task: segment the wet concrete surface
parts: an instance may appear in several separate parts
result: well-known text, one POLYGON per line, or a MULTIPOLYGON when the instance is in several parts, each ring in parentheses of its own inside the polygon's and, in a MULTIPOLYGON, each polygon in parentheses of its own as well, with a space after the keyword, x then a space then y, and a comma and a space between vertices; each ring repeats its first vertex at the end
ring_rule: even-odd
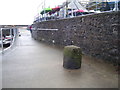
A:
POLYGON ((63 68, 63 49, 41 43, 32 39, 29 31, 25 30, 20 30, 21 36, 19 37, 18 38, 16 46, 9 52, 4 54, 3 57, 3 66, 2 76, 3 74, 2 81, 2 87, 5 88, 118 88, 118 75, 116 72, 114 67, 110 64, 105 63, 101 61, 87 56, 83 56, 82 60, 82 64, 81 69, 75 70, 68 70, 63 68))

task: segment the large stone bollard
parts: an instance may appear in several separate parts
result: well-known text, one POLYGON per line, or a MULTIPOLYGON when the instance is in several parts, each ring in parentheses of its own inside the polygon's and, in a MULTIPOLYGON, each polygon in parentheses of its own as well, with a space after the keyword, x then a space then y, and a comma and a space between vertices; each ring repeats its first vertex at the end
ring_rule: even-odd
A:
POLYGON ((81 47, 73 46, 75 45, 71 45, 69 46, 65 46, 64 49, 64 54, 63 63, 63 67, 67 69, 79 69, 81 66, 82 52, 80 48, 81 47))

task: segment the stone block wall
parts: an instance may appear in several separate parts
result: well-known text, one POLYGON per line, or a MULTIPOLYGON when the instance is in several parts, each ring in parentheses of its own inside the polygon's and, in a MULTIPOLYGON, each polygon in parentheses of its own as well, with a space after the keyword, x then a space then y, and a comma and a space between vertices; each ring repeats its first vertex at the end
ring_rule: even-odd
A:
POLYGON ((92 15, 82 16, 71 18, 57 20, 47 21, 37 23, 33 24, 33 27, 36 29, 32 31, 32 35, 34 39, 45 42, 49 44, 53 44, 61 46, 72 45, 80 46, 84 54, 88 55, 105 60, 113 63, 117 63, 119 59, 118 47, 118 43, 120 40, 118 36, 118 29, 120 24, 119 20, 119 16, 120 12, 107 12, 105 13, 101 13, 92 15), (38 28, 45 29, 58 29, 57 31, 53 30, 38 30, 38 28))

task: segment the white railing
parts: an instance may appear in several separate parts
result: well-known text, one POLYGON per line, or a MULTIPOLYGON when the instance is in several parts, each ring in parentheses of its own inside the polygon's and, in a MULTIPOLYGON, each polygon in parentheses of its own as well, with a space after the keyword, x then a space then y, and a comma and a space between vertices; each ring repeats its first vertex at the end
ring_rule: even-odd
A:
POLYGON ((15 28, 11 27, 9 28, 0 28, 0 47, 1 45, 0 50, 1 48, 0 53, 4 54, 3 53, 3 52, 12 47, 14 43, 17 36, 18 31, 17 28, 13 27, 15 28), (9 35, 10 41, 8 42, 10 45, 10 46, 5 48, 4 46, 4 42, 5 44, 7 39, 4 38, 8 35, 9 35))
MULTIPOLYGON (((120 9, 120 0, 77 0, 80 5, 81 5, 85 8, 87 9, 88 13, 92 14, 94 14, 90 12, 92 12, 96 13, 110 11, 119 11, 120 9)), ((69 18, 69 14, 68 16, 67 14, 68 12, 67 8, 67 4, 66 3, 62 3, 64 4, 61 6, 65 8, 61 8, 63 12, 62 13, 60 9, 58 17, 55 16, 57 14, 52 14, 53 16, 49 15, 51 16, 46 16, 49 14, 47 13, 48 14, 45 13, 44 15, 40 15, 40 12, 37 16, 36 18, 35 16, 34 23, 39 22, 51 20, 58 19, 69 18), (63 17, 64 16, 66 17, 63 17)), ((76 15, 73 15, 73 12, 72 15, 70 17, 73 16, 71 17, 76 17, 76 15)), ((68 1, 72 1, 71 2, 74 0, 66 0, 66 2, 68 1)), ((42 6, 41 4, 40 6, 42 6)), ((82 16, 82 13, 81 14, 82 16)), ((84 13, 83 14, 84 16, 84 13)))
POLYGON ((1 39, 0 37, 1 44, 0 42, 1 49, 1 52, 3 52, 3 37, 2 28, 0 28, 0 35, 1 39))

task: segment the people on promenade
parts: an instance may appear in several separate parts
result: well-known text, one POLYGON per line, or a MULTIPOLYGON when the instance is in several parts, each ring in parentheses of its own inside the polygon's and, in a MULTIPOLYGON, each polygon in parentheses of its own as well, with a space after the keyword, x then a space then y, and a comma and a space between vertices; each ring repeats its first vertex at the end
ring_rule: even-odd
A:
POLYGON ((32 34, 32 24, 30 27, 30 31, 32 34))

